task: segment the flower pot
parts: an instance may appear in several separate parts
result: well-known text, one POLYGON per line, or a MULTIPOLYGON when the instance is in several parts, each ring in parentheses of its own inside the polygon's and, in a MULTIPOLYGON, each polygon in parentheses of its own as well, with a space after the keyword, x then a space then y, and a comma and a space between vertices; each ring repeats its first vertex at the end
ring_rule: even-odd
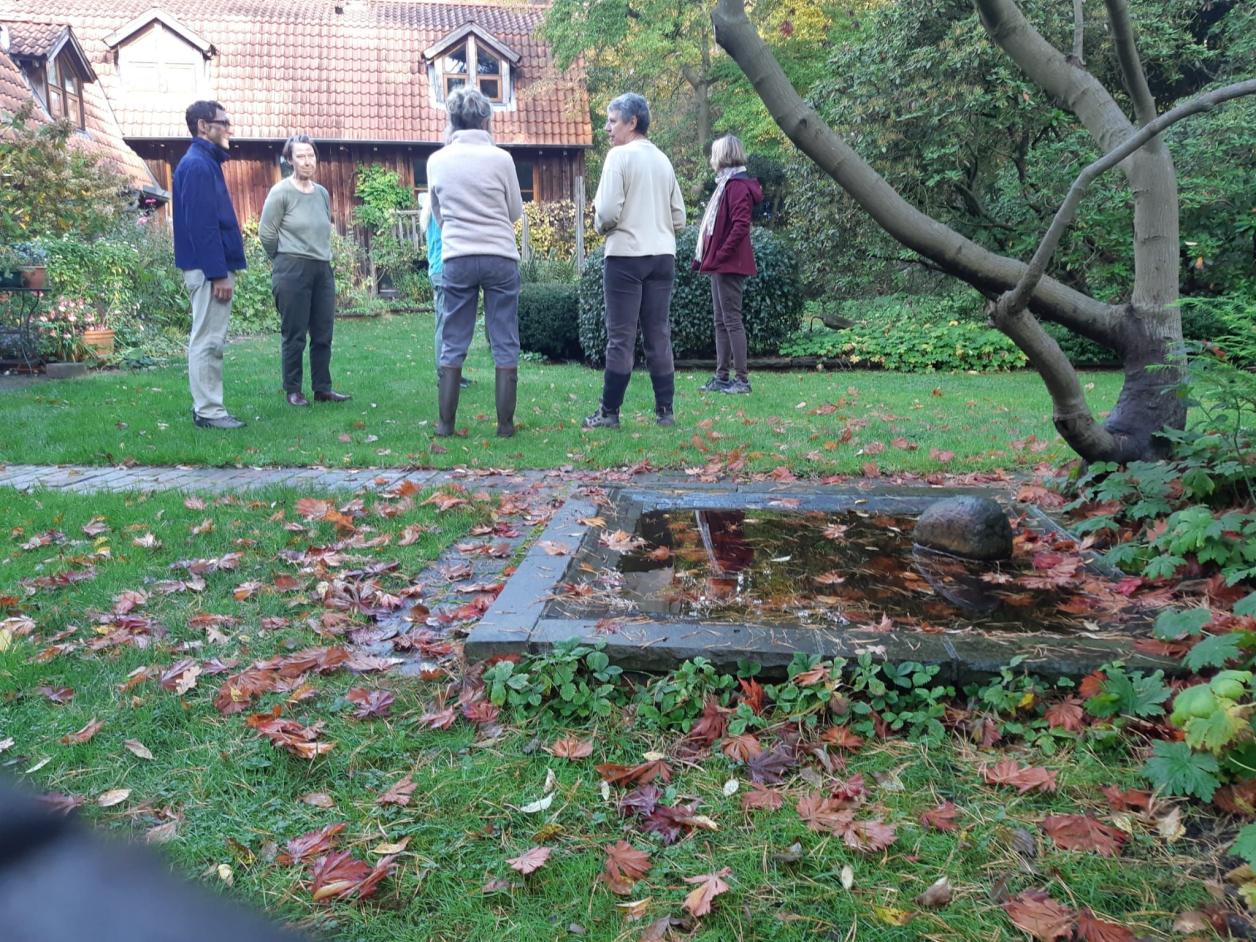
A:
POLYGON ((46 285, 46 267, 42 266, 36 267, 25 267, 20 269, 20 275, 23 288, 34 290, 43 290, 46 285))
POLYGON ((114 330, 107 328, 85 330, 82 336, 83 342, 86 346, 99 356, 105 356, 113 353, 115 348, 115 334, 114 330))

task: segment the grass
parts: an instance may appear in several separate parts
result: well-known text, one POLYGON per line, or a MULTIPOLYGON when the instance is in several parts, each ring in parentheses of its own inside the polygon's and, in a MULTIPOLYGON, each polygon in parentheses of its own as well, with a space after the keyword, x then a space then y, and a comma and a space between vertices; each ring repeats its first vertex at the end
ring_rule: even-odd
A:
MULTIPOLYGON (((648 460, 658 468, 690 468, 739 450, 751 471, 767 471, 784 464, 800 475, 858 473, 870 462, 884 471, 981 470, 1063 458, 1068 452, 1050 425, 1051 404, 1041 380, 1032 372, 999 374, 765 373, 753 375, 754 393, 748 397, 698 393, 707 374, 678 375, 675 428, 654 426, 649 378, 641 371, 633 376, 619 432, 580 430, 580 419, 595 408, 600 392, 600 372, 576 365, 521 364, 518 416, 523 431, 510 441, 495 438, 492 365, 484 341, 477 337, 467 367, 476 384, 462 394, 458 424, 468 434, 443 441, 431 437, 436 410, 431 321, 424 315, 338 323, 333 371, 337 387, 354 395, 352 403, 298 410, 286 405, 280 392, 278 338, 270 336, 233 343, 226 354, 226 406, 250 425, 231 434, 193 428, 184 365, 143 371, 103 373, 75 381, 39 385, 0 396, 0 462, 110 464, 131 461, 146 464, 485 467, 604 469, 648 460), (1041 451, 1012 446, 1034 435, 1041 451)), ((1119 391, 1120 374, 1086 374, 1097 410, 1109 408, 1119 391)))
POLYGON ((0 637, 0 738, 16 742, 0 755, 0 767, 34 788, 86 796, 85 818, 137 837, 161 821, 178 820, 175 838, 159 848, 181 875, 218 885, 224 864, 232 872, 233 894, 287 921, 363 942, 566 939, 577 925, 589 940, 636 939, 646 922, 629 922, 598 878, 606 845, 621 838, 652 855, 653 868, 630 899, 645 899, 646 921, 679 914, 689 877, 729 867, 731 889, 687 937, 699 942, 760 939, 1018 939, 996 897, 1041 885, 1067 905, 1088 906, 1145 934, 1163 938, 1177 913, 1208 902, 1200 876, 1215 876, 1207 847, 1189 835, 1169 844, 1140 820, 1120 858, 1057 849, 1035 827, 1046 813, 1107 812, 1100 785, 1137 786, 1138 751, 1125 741, 1064 737, 1010 750, 1020 761, 1059 770, 1059 793, 1022 795, 983 784, 976 769, 1010 751, 981 749, 957 736, 931 747, 898 739, 869 744, 848 756, 842 777, 860 773, 870 787, 873 812, 898 828, 898 839, 885 853, 859 854, 805 827, 792 806, 815 787, 794 773, 781 811, 746 812, 723 788, 730 779, 747 788, 746 772, 719 753, 675 766, 665 802, 697 800, 718 830, 698 830, 667 848, 630 826, 602 795, 595 762, 637 762, 650 750, 667 751, 678 735, 647 727, 623 713, 569 730, 543 718, 489 735, 461 720, 448 731, 429 730, 418 721, 440 696, 444 683, 391 675, 311 675, 314 697, 289 704, 282 693, 264 696, 257 710, 283 703, 285 715, 306 723, 322 720, 335 749, 311 762, 290 756, 255 735, 239 716, 221 716, 212 703, 221 677, 205 676, 182 697, 150 680, 124 692, 119 686, 140 666, 164 668, 182 657, 252 660, 334 642, 311 628, 325 612, 317 586, 349 568, 396 559, 399 568, 378 577, 389 592, 411 583, 425 565, 490 513, 481 503, 439 513, 420 496, 393 518, 376 513, 386 498, 368 496, 354 525, 368 540, 388 533, 391 544, 344 550, 355 557, 329 573, 301 574, 278 554, 340 539, 331 522, 301 519, 295 492, 279 490, 188 508, 182 495, 11 494, 0 509, 0 605, 34 619, 35 634, 0 637), (348 823, 339 844, 372 863, 381 844, 409 841, 376 898, 360 903, 313 904, 301 868, 274 860, 291 837, 337 821, 348 823), (147 588, 150 599, 139 609, 167 630, 144 649, 130 645, 39 655, 54 634, 74 628, 70 641, 99 639, 94 617, 124 591, 147 588), (153 585, 180 559, 215 557, 242 552, 238 569, 208 574, 204 591, 162 595, 153 585), (397 697, 388 718, 354 720, 345 692, 359 686, 389 689, 397 697), (593 739, 593 756, 569 763, 537 748, 566 732, 593 739), (945 798, 961 807, 959 830, 941 833, 920 826, 919 815, 945 798), (540 843, 555 850, 547 866, 526 878, 512 872, 505 861, 540 843), (943 874, 955 886, 955 900, 942 910, 921 909, 913 898, 943 874), (96 578, 27 594, 30 581, 80 567, 91 557, 96 578), (375 797, 407 772, 417 785, 409 807, 380 807, 375 797), (88 743, 65 746, 58 740, 95 718, 105 725, 88 743), (557 785, 552 806, 534 815, 519 809, 542 795, 551 769, 557 785), (92 799, 119 787, 131 792, 120 805, 101 809, 92 799), (67 704, 55 705, 37 690, 42 686, 75 688, 67 704), (1033 857, 1014 850, 1018 827, 1038 837, 1033 857), (195 615, 232 615, 213 635, 195 615), (410 547, 397 545, 404 527, 428 527, 410 547), (152 760, 137 758, 123 743, 134 738, 151 750, 152 760), (312 807, 300 798, 325 792, 334 807, 312 807), (111 528, 93 538, 81 531, 95 517, 111 528), (797 841, 803 850, 796 863, 776 859, 797 841), (235 588, 251 581, 263 586, 242 599, 235 588), (275 577, 295 574, 301 585, 282 588, 275 577), (849 892, 839 882, 844 865, 854 870, 849 892), (509 880, 509 889, 484 892, 494 879, 509 880), (38 539, 54 527, 66 541, 38 539))

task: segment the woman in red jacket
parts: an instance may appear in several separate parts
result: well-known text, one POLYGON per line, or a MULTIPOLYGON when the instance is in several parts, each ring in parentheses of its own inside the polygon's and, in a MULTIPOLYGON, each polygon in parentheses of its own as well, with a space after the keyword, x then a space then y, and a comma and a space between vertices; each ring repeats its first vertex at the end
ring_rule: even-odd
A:
POLYGON ((747 369, 747 345, 742 313, 742 297, 746 279, 757 272, 750 238, 752 209, 763 197, 760 183, 746 172, 746 153, 739 139, 730 134, 717 139, 712 146, 710 164, 716 175, 716 188, 706 208, 699 231, 693 268, 711 276, 717 367, 715 375, 700 388, 704 391, 746 394, 751 392, 747 369))

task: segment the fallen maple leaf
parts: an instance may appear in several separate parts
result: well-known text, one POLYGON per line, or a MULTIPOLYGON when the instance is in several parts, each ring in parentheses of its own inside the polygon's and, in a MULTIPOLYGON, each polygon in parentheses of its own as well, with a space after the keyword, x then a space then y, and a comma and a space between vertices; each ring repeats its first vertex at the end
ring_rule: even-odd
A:
POLYGON ((696 888, 688 893, 682 906, 695 918, 699 918, 710 913, 715 897, 728 891, 730 887, 722 878, 731 875, 731 869, 726 867, 714 873, 685 878, 686 883, 697 884, 696 888))
POLYGON ((618 895, 626 895, 631 892, 633 884, 644 876, 652 867, 648 852, 637 850, 625 841, 621 840, 605 848, 606 858, 604 865, 603 879, 612 891, 618 895))
POLYGON ((1015 787, 1021 795, 1036 790, 1046 792, 1055 792, 1057 785, 1057 771, 1029 766, 1021 768, 1014 759, 1004 759, 992 766, 982 766, 979 771, 986 783, 993 785, 1009 785, 1015 787))
POLYGON ((923 812, 920 817, 921 823, 926 827, 941 831, 953 831, 957 829, 956 818, 959 812, 958 807, 948 799, 936 807, 923 812))
POLYGON ((409 804, 412 794, 416 787, 411 775, 408 774, 401 779, 394 783, 376 800, 376 804, 405 806, 409 804))
POLYGON ((841 749, 856 750, 863 744, 863 739, 844 726, 836 725, 828 728, 821 734, 820 739, 824 742, 841 749))
POLYGON ((286 863, 298 862, 309 857, 325 854, 331 849, 335 837, 348 825, 344 822, 337 822, 303 834, 288 841, 286 855, 280 855, 277 862, 286 863))
POLYGON ((75 691, 74 687, 60 687, 43 686, 36 688, 36 691, 46 697, 49 701, 59 704, 64 704, 74 697, 75 691))
POLYGON ((59 741, 64 745, 84 744, 91 740, 101 728, 105 725, 103 721, 93 718, 79 730, 61 737, 59 741))
POLYGON ((778 790, 768 788, 762 785, 757 785, 743 794, 741 800, 742 810, 777 810, 783 805, 783 794, 778 790))
POLYGON ((1080 942, 1136 942, 1136 937, 1133 931, 1122 925, 1098 919, 1089 908, 1083 908, 1078 914, 1076 930, 1076 939, 1080 942))
POLYGON ((355 704, 356 708, 353 715, 359 719, 388 716, 395 696, 387 690, 371 690, 364 688, 353 688, 347 692, 346 699, 355 704))
POLYGON ((1050 727, 1062 729, 1072 732, 1079 732, 1082 728, 1084 715, 1081 699, 1071 697, 1053 704, 1045 711, 1044 717, 1050 727))
POLYGON ((316 860, 311 867, 312 884, 311 889, 314 901, 319 902, 335 898, 346 898, 353 895, 363 899, 373 894, 379 882, 393 869, 394 856, 382 857, 373 868, 364 862, 352 857, 350 851, 332 852, 316 860))
POLYGON ((587 758, 593 753, 593 740, 583 740, 571 735, 558 739, 545 749, 554 757, 572 760, 587 758))
POLYGON ((743 733, 726 738, 721 745, 721 750, 729 758, 736 761, 745 762, 754 757, 760 755, 763 751, 762 747, 754 735, 747 733, 743 733))
POLYGON ((1039 942, 1065 942, 1073 937, 1074 912, 1055 901, 1044 890, 1032 889, 1023 892, 1002 905, 1014 925, 1039 942))
POLYGON ((1142 810, 1149 809, 1152 797, 1150 792, 1144 790, 1132 789, 1121 790, 1115 784, 1101 787, 1103 794, 1107 797, 1111 810, 1119 812, 1131 809, 1142 810))
POLYGON ((511 868, 525 875, 531 874, 546 864, 552 853, 552 849, 548 847, 533 847, 517 857, 511 858, 507 862, 511 868))
POLYGON ((192 658, 186 658, 178 661, 162 672, 160 676, 160 686, 181 696, 196 686, 198 677, 202 673, 202 669, 192 658))
POLYGON ((301 758, 312 760, 319 755, 330 751, 335 747, 335 742, 320 742, 317 738, 324 724, 320 721, 308 727, 279 716, 279 707, 275 707, 270 714, 255 714, 248 717, 246 723, 277 747, 285 749, 301 758))
POLYGON ((457 721, 457 708, 449 707, 425 713, 420 716, 418 723, 432 729, 448 729, 457 721))
POLYGON ((721 706, 716 698, 708 696, 704 702, 702 713, 692 726, 686 738, 691 742, 704 746, 709 746, 722 737, 727 729, 731 709, 721 706))
POLYGON ((794 757, 786 747, 778 745, 769 751, 749 758, 746 763, 752 781, 761 784, 777 784, 781 782, 788 771, 796 765, 796 761, 794 757))
POLYGON ((1103 856, 1117 857, 1127 836, 1116 828, 1105 824, 1090 816, 1072 814, 1068 815, 1055 815, 1046 817, 1041 824, 1043 831, 1051 837, 1058 847, 1067 850, 1093 850, 1103 856))
POLYGON ((654 759, 631 767, 612 763, 605 763, 595 767, 602 779, 613 785, 623 786, 648 783, 657 779, 665 783, 671 781, 671 769, 663 759, 654 759))

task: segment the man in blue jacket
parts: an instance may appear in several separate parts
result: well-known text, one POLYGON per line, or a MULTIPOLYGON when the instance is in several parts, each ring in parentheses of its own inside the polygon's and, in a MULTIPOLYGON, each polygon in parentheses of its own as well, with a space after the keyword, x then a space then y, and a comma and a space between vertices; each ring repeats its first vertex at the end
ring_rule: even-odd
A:
POLYGON ((192 324, 188 347, 188 368, 195 426, 204 428, 237 429, 246 424, 228 413, 223 402, 223 358, 234 287, 234 273, 247 268, 242 236, 221 166, 228 156, 232 125, 223 107, 216 101, 197 101, 186 109, 186 122, 194 140, 173 174, 173 216, 175 264, 182 271, 192 307, 192 324))

